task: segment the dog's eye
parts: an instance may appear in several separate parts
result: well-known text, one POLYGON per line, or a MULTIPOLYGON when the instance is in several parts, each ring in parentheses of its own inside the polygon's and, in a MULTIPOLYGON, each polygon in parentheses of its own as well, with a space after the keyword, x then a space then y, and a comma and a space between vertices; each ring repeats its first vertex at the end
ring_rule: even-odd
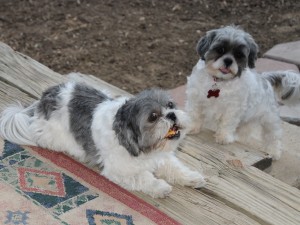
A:
POLYGON ((158 119, 159 115, 157 113, 153 112, 154 113, 151 113, 148 119, 149 122, 154 122, 158 119))
POLYGON ((167 107, 171 109, 174 109, 175 106, 173 102, 168 102, 167 107))
POLYGON ((235 52, 234 56, 236 57, 234 58, 243 58, 244 56, 245 55, 241 52, 235 52))
POLYGON ((225 48, 223 47, 218 47, 216 50, 216 52, 220 54, 224 54, 225 52, 225 48))

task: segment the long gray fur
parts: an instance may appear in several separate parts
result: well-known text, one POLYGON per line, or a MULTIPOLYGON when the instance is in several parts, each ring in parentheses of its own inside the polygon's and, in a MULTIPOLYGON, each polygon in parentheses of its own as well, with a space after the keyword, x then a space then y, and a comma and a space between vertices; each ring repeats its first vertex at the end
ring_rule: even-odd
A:
POLYGON ((272 72, 264 72, 262 75, 265 79, 269 81, 270 83, 274 88, 281 89, 281 95, 279 96, 281 100, 286 100, 292 97, 296 89, 297 88, 295 87, 300 88, 296 86, 287 86, 283 87, 283 80, 289 78, 286 76, 289 76, 289 72, 287 71, 276 71, 272 72))
POLYGON ((37 111, 39 115, 43 115, 46 120, 49 120, 50 116, 51 116, 52 112, 56 110, 58 106, 58 103, 60 99, 59 95, 60 91, 61 88, 64 87, 64 84, 61 84, 50 88, 43 92, 42 96, 37 106, 37 111))
POLYGON ((119 109, 117 113, 113 124, 113 128, 118 138, 120 144, 127 149, 128 152, 133 156, 138 156, 141 152, 145 153, 149 152, 155 148, 154 143, 158 142, 153 137, 153 131, 155 128, 156 123, 151 123, 147 122, 149 114, 153 112, 157 113, 159 116, 163 116, 161 111, 162 107, 167 107, 168 102, 170 102, 170 99, 166 92, 159 89, 152 89, 150 90, 146 90, 142 92, 133 98, 129 100, 119 109))
POLYGON ((73 91, 72 96, 68 105, 70 120, 70 129, 73 134, 75 139, 83 148, 86 152, 87 157, 86 159, 90 165, 94 165, 99 158, 97 155, 98 151, 97 150, 94 142, 92 136, 91 126, 93 117, 93 113, 97 105, 105 101, 110 100, 106 95, 99 91, 91 87, 86 86, 81 84, 76 84, 73 91))
MULTIPOLYGON (((86 86, 82 84, 76 84, 72 93, 72 96, 68 105, 70 130, 74 136, 74 138, 77 142, 86 152, 86 160, 90 165, 94 165, 99 158, 95 144, 92 137, 91 126, 93 117, 93 113, 97 105, 107 100, 111 99, 101 92, 93 88, 86 86)), ((61 84, 56 86, 51 87, 44 92, 37 106, 37 112, 39 116, 43 116, 48 121, 55 110, 59 110, 60 105, 61 97, 60 98, 61 89, 65 87, 65 84, 61 84)))

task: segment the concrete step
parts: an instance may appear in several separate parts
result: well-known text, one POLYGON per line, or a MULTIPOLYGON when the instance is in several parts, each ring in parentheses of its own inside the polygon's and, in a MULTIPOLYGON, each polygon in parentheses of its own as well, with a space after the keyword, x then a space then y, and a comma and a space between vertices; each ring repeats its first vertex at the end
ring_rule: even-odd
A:
POLYGON ((277 60, 265 58, 259 58, 256 62, 256 69, 259 73, 269 71, 289 70, 292 70, 296 72, 299 72, 299 70, 297 66, 295 64, 283 62, 277 60))
POLYGON ((294 41, 296 42, 292 42, 284 43, 276 45, 265 53, 264 56, 264 57, 281 61, 294 64, 300 67, 300 41, 294 41))

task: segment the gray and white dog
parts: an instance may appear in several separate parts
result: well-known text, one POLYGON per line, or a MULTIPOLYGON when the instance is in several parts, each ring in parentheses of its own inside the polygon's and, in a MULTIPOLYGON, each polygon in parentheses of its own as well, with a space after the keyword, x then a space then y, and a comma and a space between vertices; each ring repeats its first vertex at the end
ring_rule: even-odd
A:
POLYGON ((262 127, 264 142, 266 145, 266 151, 275 159, 279 159, 282 153, 281 138, 282 134, 278 106, 275 96, 277 94, 279 100, 288 103, 300 102, 300 75, 294 72, 288 71, 268 72, 259 75, 254 69, 258 51, 258 46, 251 35, 238 27, 234 26, 228 26, 222 28, 208 31, 199 41, 197 47, 197 51, 201 58, 194 68, 190 77, 188 77, 187 90, 187 99, 186 110, 191 117, 192 122, 191 132, 196 133, 200 131, 201 127, 207 127, 215 131, 216 142, 223 144, 231 143, 237 140, 245 140, 253 133, 255 133, 256 127, 262 127))
POLYGON ((203 176, 199 173, 191 170, 182 164, 176 157, 174 153, 179 143, 185 135, 189 119, 183 111, 175 109, 175 105, 165 91, 157 89, 146 90, 131 98, 120 97, 114 100, 100 91, 84 84, 73 82, 69 82, 49 88, 44 92, 40 100, 26 108, 19 105, 8 107, 2 114, 0 121, 0 133, 3 138, 18 144, 38 146, 70 154, 81 161, 99 165, 102 169, 102 175, 112 181, 129 190, 141 191, 155 197, 164 197, 170 193, 173 188, 169 185, 174 183, 201 188, 205 183, 203 176))

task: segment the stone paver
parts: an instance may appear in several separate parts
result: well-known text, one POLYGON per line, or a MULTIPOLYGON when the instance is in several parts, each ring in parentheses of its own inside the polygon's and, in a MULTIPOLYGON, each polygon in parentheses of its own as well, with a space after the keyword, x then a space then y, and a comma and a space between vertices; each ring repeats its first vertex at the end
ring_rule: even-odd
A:
POLYGON ((294 42, 290 42, 276 45, 265 53, 264 56, 264 57, 274 59, 281 61, 290 63, 295 64, 299 67, 300 67, 300 41, 296 41, 294 42))
POLYGON ((279 61, 277 60, 265 58, 259 58, 256 63, 256 70, 259 72, 273 71, 284 70, 292 70, 296 72, 299 72, 299 70, 297 66, 293 64, 279 61))

